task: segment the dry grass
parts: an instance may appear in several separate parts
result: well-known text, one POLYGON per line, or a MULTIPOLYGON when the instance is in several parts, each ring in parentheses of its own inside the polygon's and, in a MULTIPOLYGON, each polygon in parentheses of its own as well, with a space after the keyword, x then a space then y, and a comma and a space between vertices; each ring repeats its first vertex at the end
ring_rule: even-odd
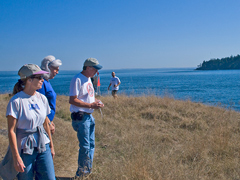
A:
MULTIPOLYGON (((163 98, 152 96, 133 97, 121 96, 116 100, 109 96, 99 98, 104 102, 105 106, 102 110, 104 116, 102 118, 99 110, 94 111, 94 116, 96 120, 96 147, 92 175, 87 179, 126 180, 148 180, 152 179, 157 180, 190 180, 202 179, 206 180, 221 179, 240 179, 239 155, 240 145, 240 114, 237 112, 216 107, 205 106, 205 105, 188 101, 178 101, 167 97, 163 98)), ((54 161, 55 166, 56 176, 62 176, 73 177, 77 168, 78 142, 76 135, 71 126, 68 98, 67 96, 58 96, 57 103, 57 111, 55 120, 56 128, 56 134, 53 136, 56 154, 54 161)), ((5 95, 0 95, 0 129, 6 129, 5 109, 9 98, 5 95)), ((0 135, 1 140, 0 153, 1 157, 5 154, 8 141, 6 135, 0 135)))

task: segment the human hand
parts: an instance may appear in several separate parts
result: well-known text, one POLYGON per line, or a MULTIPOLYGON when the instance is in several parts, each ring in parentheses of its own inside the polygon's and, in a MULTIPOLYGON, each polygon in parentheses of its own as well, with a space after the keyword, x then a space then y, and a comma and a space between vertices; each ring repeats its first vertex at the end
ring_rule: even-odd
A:
POLYGON ((102 101, 98 100, 97 102, 99 103, 101 107, 104 107, 104 103, 103 105, 102 101))
POLYGON ((18 158, 14 160, 14 167, 17 172, 24 172, 24 168, 26 168, 23 162, 21 157, 19 156, 20 157, 16 157, 18 158))
POLYGON ((54 147, 51 147, 51 153, 53 160, 55 156, 55 152, 54 147))
POLYGON ((92 103, 91 104, 91 108, 96 109, 98 109, 105 106, 104 105, 100 100, 98 100, 92 103))
POLYGON ((52 136, 55 132, 55 125, 52 121, 51 124, 49 126, 52 136))

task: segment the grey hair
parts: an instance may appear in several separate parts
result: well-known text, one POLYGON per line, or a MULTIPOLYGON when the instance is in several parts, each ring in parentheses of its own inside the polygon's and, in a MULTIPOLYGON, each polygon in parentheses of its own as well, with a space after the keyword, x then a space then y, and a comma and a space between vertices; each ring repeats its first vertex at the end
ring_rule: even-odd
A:
POLYGON ((62 65, 62 61, 60 59, 56 59, 53 55, 49 55, 47 56, 42 60, 41 65, 41 69, 45 71, 49 72, 49 74, 43 74, 44 78, 44 79, 48 80, 51 75, 51 72, 49 68, 50 66, 53 67, 60 67, 58 66, 62 65))

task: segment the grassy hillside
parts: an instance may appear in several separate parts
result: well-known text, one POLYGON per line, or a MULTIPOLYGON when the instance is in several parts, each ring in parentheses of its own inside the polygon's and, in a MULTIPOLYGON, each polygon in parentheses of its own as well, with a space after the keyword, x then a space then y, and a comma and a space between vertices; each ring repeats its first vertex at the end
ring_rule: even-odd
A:
MULTIPOLYGON (((89 179, 124 180, 157 180, 161 179, 168 180, 188 180, 205 179, 209 180, 218 179, 240 179, 239 155, 240 145, 240 114, 234 111, 222 109, 188 101, 179 101, 165 97, 163 98, 153 96, 131 97, 121 96, 116 100, 109 96, 99 98, 106 106, 102 109, 103 117, 98 109, 93 114, 96 120, 96 147, 93 168, 93 172, 89 179)), ((57 111, 55 120, 56 128, 56 132, 53 137, 56 154, 54 161, 57 176, 73 177, 77 168, 78 146, 78 141, 76 135, 71 126, 68 98, 67 96, 58 96, 57 103, 57 111)), ((8 142, 5 132, 7 127, 5 115, 5 111, 9 98, 5 95, 0 95, 0 139, 0 158, 4 156, 8 142)))

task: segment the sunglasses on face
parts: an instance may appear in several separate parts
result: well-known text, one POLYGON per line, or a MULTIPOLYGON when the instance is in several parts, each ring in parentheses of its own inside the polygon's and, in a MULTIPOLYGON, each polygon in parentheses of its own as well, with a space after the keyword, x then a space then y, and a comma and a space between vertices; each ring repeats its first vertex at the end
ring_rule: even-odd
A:
POLYGON ((39 80, 43 79, 43 75, 39 76, 34 75, 29 77, 32 79, 34 79, 34 78, 39 80))
POLYGON ((55 70, 55 71, 59 71, 59 67, 54 67, 50 66, 49 68, 55 70))

